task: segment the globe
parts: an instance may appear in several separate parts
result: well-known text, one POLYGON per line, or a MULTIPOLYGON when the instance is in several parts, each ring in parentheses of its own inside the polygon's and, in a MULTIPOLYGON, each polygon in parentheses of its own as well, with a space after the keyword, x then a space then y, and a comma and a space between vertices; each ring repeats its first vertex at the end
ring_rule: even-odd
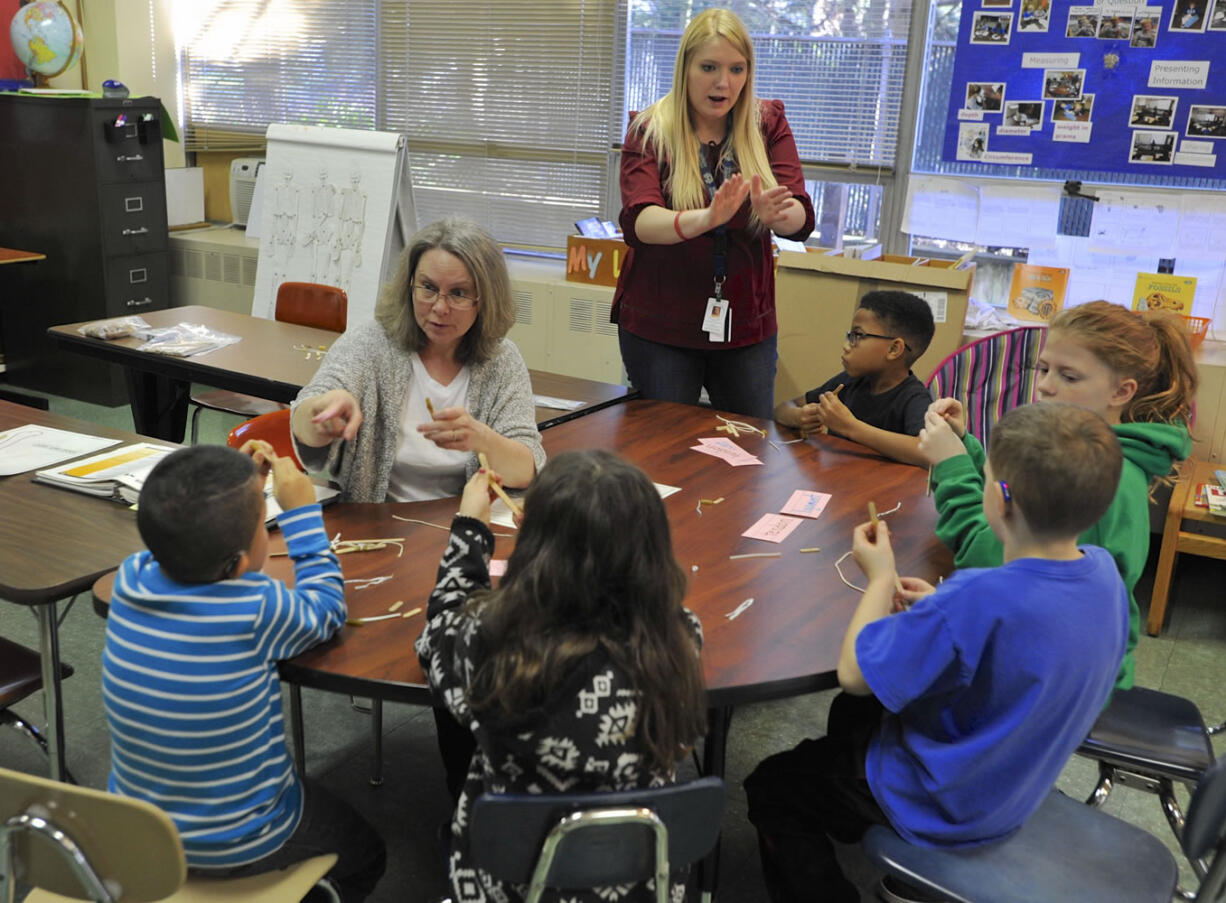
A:
POLYGON ((48 78, 62 74, 79 61, 84 45, 83 31, 60 0, 40 0, 20 8, 12 19, 10 30, 12 45, 18 58, 27 69, 34 73, 48 78))

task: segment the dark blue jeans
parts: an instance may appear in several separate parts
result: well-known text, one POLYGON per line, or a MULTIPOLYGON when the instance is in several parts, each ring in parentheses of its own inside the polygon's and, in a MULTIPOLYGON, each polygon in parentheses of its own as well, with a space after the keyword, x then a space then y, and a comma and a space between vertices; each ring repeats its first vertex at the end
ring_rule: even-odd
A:
POLYGON ((870 825, 890 823, 873 796, 864 775, 867 749, 880 724, 883 710, 876 698, 839 694, 830 708, 826 735, 764 759, 743 782, 748 802, 748 818, 757 830, 764 878, 772 903, 805 903, 818 900, 830 903, 859 903, 860 893, 841 871, 830 836, 844 843, 857 843, 870 825))
POLYGON ((315 856, 331 853, 338 854, 338 861, 327 876, 337 887, 344 903, 361 903, 374 889, 386 867, 386 848, 382 837, 351 805, 333 794, 312 778, 303 778, 303 815, 296 830, 281 848, 260 861, 228 869, 190 869, 192 876, 223 878, 238 877, 280 869, 315 856))
POLYGON ((658 343, 641 338, 619 327, 619 342, 623 361, 632 384, 645 398, 696 405, 704 385, 715 409, 767 419, 772 418, 777 355, 777 338, 772 336, 754 345, 728 349, 714 342, 711 349, 692 349, 658 343))

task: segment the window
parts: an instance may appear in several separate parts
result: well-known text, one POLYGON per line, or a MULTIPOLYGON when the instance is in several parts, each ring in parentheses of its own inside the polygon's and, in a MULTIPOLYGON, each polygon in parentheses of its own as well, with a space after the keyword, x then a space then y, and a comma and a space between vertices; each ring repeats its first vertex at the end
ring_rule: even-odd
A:
MULTIPOLYGON (((949 104, 955 47, 962 8, 961 0, 935 0, 931 9, 925 63, 925 80, 920 104, 913 167, 914 172, 966 177, 971 180, 989 178, 1058 182, 1074 180, 1089 184, 1115 184, 1123 188, 1226 189, 1221 180, 1108 173, 942 161, 941 150, 949 104)), ((1158 272, 1159 262, 1156 257, 1126 257, 1090 252, 1088 239, 1094 206, 1093 201, 1065 196, 1061 202, 1056 247, 1039 251, 1023 247, 986 247, 976 258, 975 297, 1000 307, 1006 304, 1014 262, 1068 267, 1072 270, 1066 303, 1071 305, 1104 297, 1124 304, 1131 302, 1133 281, 1137 272, 1158 272)), ((1220 256, 1212 260, 1175 259, 1175 273, 1198 278, 1193 316, 1214 318, 1226 294, 1226 276, 1220 256)), ((916 253, 957 257, 972 245, 917 234, 911 238, 916 253)))
POLYGON ((377 3, 372 0, 352 0, 343 4, 327 0, 217 0, 174 5, 174 28, 179 48, 185 151, 242 150, 263 151, 266 125, 275 122, 367 129, 377 128, 375 84, 379 61, 371 49, 378 44, 377 3))
POLYGON ((465 3, 460 14, 454 2, 412 0, 386 4, 381 92, 386 123, 408 134, 414 199, 420 223, 455 213, 480 222, 505 243, 558 248, 577 222, 600 212, 605 205, 614 141, 612 112, 620 103, 620 58, 615 46, 625 8, 616 0, 576 0, 542 3, 489 0, 465 3))
POLYGON ((624 33, 624 6, 616 0, 568 0, 548 3, 496 0, 461 4, 440 0, 214 0, 176 6, 187 150, 262 150, 265 127, 272 122, 397 131, 407 134, 414 201, 419 223, 452 214, 470 216, 506 243, 558 247, 577 221, 601 210, 606 196, 614 144, 613 110, 621 107, 619 35, 624 33))
POLYGON ((911 3, 844 0, 827 5, 776 0, 743 0, 739 2, 693 2, 678 0, 635 0, 631 3, 626 71, 626 101, 619 127, 624 131, 630 112, 645 108, 671 89, 676 52, 686 24, 694 14, 712 6, 731 7, 746 24, 754 41, 757 64, 755 91, 759 97, 782 99, 809 179, 807 183, 819 220, 811 242, 833 247, 845 240, 875 241, 880 233, 883 192, 894 183, 890 169, 895 165, 911 3))
POLYGON ((671 89, 675 57, 682 32, 692 15, 712 6, 727 6, 739 14, 753 37, 756 57, 755 91, 759 97, 783 100, 801 159, 808 163, 838 163, 889 167, 894 164, 911 3, 844 0, 826 5, 772 0, 739 3, 680 0, 632 0, 626 75, 626 112, 643 109, 671 89))

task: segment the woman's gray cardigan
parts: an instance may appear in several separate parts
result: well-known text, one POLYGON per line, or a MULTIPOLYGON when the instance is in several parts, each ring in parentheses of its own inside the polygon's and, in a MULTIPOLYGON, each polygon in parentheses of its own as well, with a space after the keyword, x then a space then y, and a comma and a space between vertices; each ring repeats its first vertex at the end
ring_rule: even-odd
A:
MULTIPOLYGON (((363 414, 363 422, 354 441, 335 440, 331 445, 315 448, 294 442, 301 461, 311 471, 324 471, 341 485, 343 502, 385 502, 390 475, 399 443, 404 400, 412 375, 410 353, 394 344, 376 321, 353 326, 333 343, 311 383, 299 392, 294 406, 306 399, 340 387, 354 395, 363 414)), ((546 457, 535 422, 535 406, 527 367, 514 343, 503 338, 490 361, 471 364, 466 407, 471 415, 504 437, 524 443, 531 451, 538 471, 543 467, 546 457)), ((475 453, 467 461, 466 476, 470 477, 479 467, 475 453)))

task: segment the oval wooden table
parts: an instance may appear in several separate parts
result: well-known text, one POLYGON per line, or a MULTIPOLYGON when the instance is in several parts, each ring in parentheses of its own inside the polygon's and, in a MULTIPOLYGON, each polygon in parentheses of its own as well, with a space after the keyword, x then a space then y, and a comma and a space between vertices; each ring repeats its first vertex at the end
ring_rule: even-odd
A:
MULTIPOLYGON (((723 775, 727 732, 734 705, 832 688, 843 636, 860 594, 842 582, 834 562, 850 548, 853 526, 866 521, 869 500, 887 515, 900 573, 933 581, 951 570, 952 558, 935 536, 936 513, 931 499, 925 497, 927 471, 889 461, 856 444, 825 436, 785 445, 795 434, 763 421, 750 421, 766 430, 767 438, 745 433, 731 440, 763 463, 734 467, 723 460, 690 449, 702 438, 724 438, 717 415, 711 409, 635 399, 553 427, 542 435, 550 457, 571 449, 612 449, 640 466, 655 482, 680 488, 665 500, 676 556, 690 580, 685 602, 700 617, 704 630, 703 663, 708 690, 709 731, 703 754, 705 773, 723 775), (742 536, 763 514, 779 512, 795 489, 829 493, 830 500, 818 519, 806 519, 778 545, 742 536), (778 552, 780 557, 731 559, 736 554, 778 552), (755 601, 734 620, 726 616, 749 597, 755 601), (697 513, 699 498, 724 500, 697 513)), ((389 578, 377 584, 347 583, 349 617, 383 616, 398 601, 400 614, 422 607, 416 615, 345 627, 334 639, 281 664, 281 677, 291 685, 291 722, 298 764, 302 766, 301 686, 388 700, 430 705, 429 689, 414 650, 458 498, 415 503, 337 504, 325 509, 326 529, 343 540, 403 540, 380 550, 341 555, 347 581, 389 578)), ((495 558, 507 558, 514 545, 513 530, 496 526, 495 558)), ((282 578, 290 576, 288 560, 274 557, 264 570, 282 578)), ((863 576, 850 556, 841 567, 850 582, 863 584, 863 576)), ((98 593, 109 598, 109 576, 100 581, 98 593)), ((285 549, 278 535, 273 535, 273 551, 285 549)))

